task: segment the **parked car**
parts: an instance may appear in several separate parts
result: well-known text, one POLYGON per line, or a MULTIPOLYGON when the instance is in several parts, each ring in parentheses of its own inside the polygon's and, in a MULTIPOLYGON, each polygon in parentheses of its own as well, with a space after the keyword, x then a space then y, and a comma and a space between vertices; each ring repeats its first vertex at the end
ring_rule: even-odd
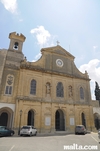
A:
POLYGON ((25 135, 30 135, 28 136, 37 135, 37 129, 32 126, 28 125, 24 126, 23 126, 20 131, 20 136, 25 135))
POLYGON ((0 137, 3 136, 13 136, 15 132, 13 130, 9 129, 5 126, 0 126, 0 137))
POLYGON ((84 125, 77 125, 75 128, 75 134, 84 134, 84 136, 87 132, 86 129, 84 125))
POLYGON ((100 128, 98 131, 98 137, 100 140, 100 128))

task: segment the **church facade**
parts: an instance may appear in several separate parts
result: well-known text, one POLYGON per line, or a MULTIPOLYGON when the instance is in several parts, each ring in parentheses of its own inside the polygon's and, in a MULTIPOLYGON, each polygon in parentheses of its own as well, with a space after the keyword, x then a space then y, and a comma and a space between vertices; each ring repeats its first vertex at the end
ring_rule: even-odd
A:
POLYGON ((8 50, 4 49, 0 50, 0 125, 4 125, 10 128, 13 128, 17 130, 24 125, 32 125, 37 128, 39 133, 54 133, 58 131, 74 132, 75 128, 75 125, 79 125, 83 124, 88 130, 95 130, 94 122, 93 109, 90 90, 90 80, 87 72, 83 73, 80 72, 75 65, 74 61, 75 57, 59 45, 53 47, 43 48, 41 50, 41 58, 35 62, 31 62, 27 61, 23 54, 22 49, 23 43, 25 40, 25 36, 21 34, 19 35, 14 32, 9 34, 10 42, 8 50))

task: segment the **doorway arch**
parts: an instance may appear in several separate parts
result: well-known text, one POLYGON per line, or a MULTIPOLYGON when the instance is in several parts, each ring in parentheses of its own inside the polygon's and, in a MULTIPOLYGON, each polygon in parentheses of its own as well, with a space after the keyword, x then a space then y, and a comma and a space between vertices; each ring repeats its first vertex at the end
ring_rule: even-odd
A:
POLYGON ((34 126, 34 111, 33 110, 29 110, 28 114, 27 125, 31 125, 34 126))
POLYGON ((12 109, 7 107, 4 107, 0 109, 0 126, 5 126, 9 128, 12 128, 13 126, 13 110, 12 109))
POLYGON ((86 124, 85 114, 83 112, 81 115, 82 123, 82 125, 84 125, 86 129, 86 124))
POLYGON ((56 131, 64 131, 65 129, 65 123, 64 114, 62 110, 58 109, 55 114, 55 127, 56 131))

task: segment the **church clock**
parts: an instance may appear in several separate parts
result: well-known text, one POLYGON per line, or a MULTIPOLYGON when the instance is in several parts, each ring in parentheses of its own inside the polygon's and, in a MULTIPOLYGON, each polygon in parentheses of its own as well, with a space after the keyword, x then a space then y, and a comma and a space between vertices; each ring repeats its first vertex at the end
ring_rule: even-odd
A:
POLYGON ((63 61, 61 59, 57 59, 56 62, 57 66, 62 67, 63 65, 63 61))

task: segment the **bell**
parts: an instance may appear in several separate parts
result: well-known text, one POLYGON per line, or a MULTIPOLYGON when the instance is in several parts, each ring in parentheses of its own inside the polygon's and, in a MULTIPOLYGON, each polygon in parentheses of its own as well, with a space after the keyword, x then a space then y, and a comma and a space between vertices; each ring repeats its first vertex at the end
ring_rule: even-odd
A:
POLYGON ((18 47, 18 45, 15 45, 14 48, 17 49, 18 47))
POLYGON ((14 47, 14 49, 18 49, 18 42, 15 42, 14 47))

